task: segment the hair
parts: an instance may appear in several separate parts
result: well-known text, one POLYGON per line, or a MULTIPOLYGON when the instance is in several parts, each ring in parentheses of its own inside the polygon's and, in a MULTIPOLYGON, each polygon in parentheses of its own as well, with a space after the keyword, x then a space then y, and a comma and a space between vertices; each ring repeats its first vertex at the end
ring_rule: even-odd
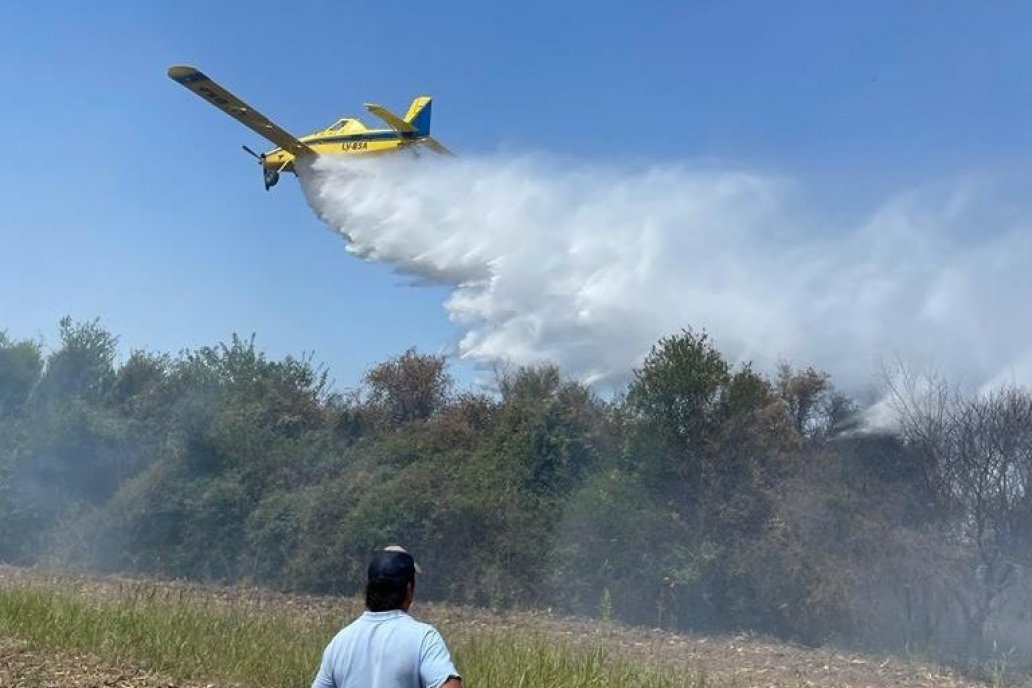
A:
POLYGON ((382 578, 368 583, 365 590, 366 606, 369 611, 377 612, 401 609, 405 601, 409 584, 414 580, 410 578, 382 578))

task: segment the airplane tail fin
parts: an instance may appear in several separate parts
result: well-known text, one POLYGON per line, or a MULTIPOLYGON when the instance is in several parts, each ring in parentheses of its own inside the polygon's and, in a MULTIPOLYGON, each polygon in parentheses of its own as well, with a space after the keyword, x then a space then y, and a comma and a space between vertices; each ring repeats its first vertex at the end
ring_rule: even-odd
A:
POLYGON ((419 135, 426 136, 430 134, 430 129, 432 106, 432 99, 428 96, 420 96, 413 100, 403 120, 415 128, 419 135))
POLYGON ((420 96, 413 100, 404 118, 399 118, 388 110, 381 106, 373 103, 366 103, 366 108, 372 113, 384 120, 388 125, 408 142, 422 144, 441 155, 454 155, 453 153, 429 135, 430 127, 432 99, 428 96, 420 96))

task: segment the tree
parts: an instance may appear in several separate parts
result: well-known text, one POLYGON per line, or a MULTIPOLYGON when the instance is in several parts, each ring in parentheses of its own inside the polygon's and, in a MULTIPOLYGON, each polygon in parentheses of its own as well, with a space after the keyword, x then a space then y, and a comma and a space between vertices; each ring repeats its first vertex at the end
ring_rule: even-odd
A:
POLYGON ((0 418, 20 408, 28 398, 32 390, 39 380, 43 369, 43 358, 39 344, 28 340, 18 341, 11 341, 4 332, 0 330, 0 418))
POLYGON ((627 440, 625 469, 638 473, 655 499, 666 506, 673 524, 668 556, 660 559, 667 568, 650 573, 665 583, 653 585, 663 596, 656 602, 673 615, 703 625, 713 623, 724 628, 748 621, 748 578, 735 574, 741 549, 761 531, 771 512, 771 486, 785 473, 795 437, 784 405, 780 403, 770 382, 745 364, 733 370, 705 334, 688 330, 660 340, 634 375, 626 400, 632 421, 627 440))
POLYGON ((951 586, 952 593, 965 619, 968 647, 980 652, 986 648, 985 629, 998 601, 1018 579, 1022 567, 1032 564, 1032 393, 1016 388, 1001 389, 966 398, 939 381, 905 378, 893 389, 895 405, 905 440, 921 454, 926 482, 937 503, 944 533, 971 553, 968 575, 951 586))
POLYGON ((631 439, 633 452, 639 465, 667 490, 673 490, 682 498, 695 503, 702 493, 721 485, 730 489, 745 487, 760 476, 773 451, 791 440, 784 406, 779 404, 769 381, 745 364, 734 371, 713 346, 707 335, 685 330, 681 334, 661 339, 652 349, 642 368, 635 371, 627 396, 627 405, 635 424, 631 439))
POLYGON ((684 452, 704 451, 719 427, 731 377, 730 367, 710 341, 706 333, 697 334, 690 330, 684 330, 681 334, 663 338, 652 348, 641 369, 635 371, 627 396, 628 406, 656 432, 684 452))
POLYGON ((444 407, 449 397, 452 381, 446 369, 444 357, 417 353, 413 347, 403 354, 383 363, 376 365, 365 374, 364 380, 370 391, 369 404, 379 410, 386 425, 394 426, 413 421, 427 419, 444 407))
POLYGON ((795 432, 803 439, 820 441, 838 434, 845 430, 855 428, 856 414, 852 403, 843 395, 836 392, 828 374, 810 367, 803 370, 795 370, 786 362, 778 367, 776 392, 785 406, 795 432))
POLYGON ((87 323, 75 323, 68 315, 60 320, 61 347, 47 358, 45 374, 41 383, 41 392, 46 399, 54 400, 63 395, 76 396, 92 401, 101 400, 114 377, 114 361, 116 354, 117 337, 100 327, 97 320, 87 323))
POLYGON ((130 415, 148 416, 161 412, 160 403, 160 393, 167 379, 171 365, 170 358, 166 355, 153 355, 143 351, 133 351, 126 362, 117 368, 108 391, 107 403, 130 415))
POLYGON ((532 494, 556 496, 566 494, 595 462, 599 448, 597 442, 605 414, 604 407, 588 388, 578 383, 563 380, 557 367, 553 366, 523 367, 499 378, 498 383, 501 399, 490 445, 492 453, 509 464, 501 468, 504 472, 517 471, 521 481, 519 485, 532 494))

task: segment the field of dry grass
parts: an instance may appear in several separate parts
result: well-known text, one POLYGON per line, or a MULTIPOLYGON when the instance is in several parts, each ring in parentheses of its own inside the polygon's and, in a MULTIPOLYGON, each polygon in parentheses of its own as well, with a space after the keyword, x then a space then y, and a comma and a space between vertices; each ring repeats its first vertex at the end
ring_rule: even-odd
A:
MULTIPOLYGON (((569 671, 585 673, 595 652, 620 665, 591 676, 635 675, 656 677, 655 685, 670 685, 669 678, 679 676, 676 685, 760 686, 779 687, 823 686, 848 688, 898 686, 904 688, 980 686, 987 685, 914 660, 860 655, 828 649, 813 649, 747 635, 717 637, 679 634, 607 624, 537 612, 502 613, 445 605, 416 603, 412 614, 438 626, 454 650, 461 671, 466 672, 471 686, 502 685, 502 680, 489 669, 499 653, 516 653, 505 659, 503 674, 524 662, 557 662, 555 651, 579 658, 569 664, 569 671)), ((360 600, 340 597, 289 595, 256 588, 207 586, 186 583, 142 581, 115 577, 88 577, 0 566, 0 593, 27 590, 71 596, 99 609, 127 603, 164 605, 164 609, 186 608, 228 612, 256 619, 275 619, 287 633, 328 640, 330 633, 362 610, 360 600)), ((0 616, 0 686, 117 686, 121 687, 180 686, 187 688, 248 683, 204 675, 204 668, 175 675, 155 659, 154 652, 134 654, 133 645, 114 647, 105 629, 92 629, 95 645, 61 647, 61 633, 31 636, 0 616)), ((561 673, 566 665, 561 662, 548 671, 561 673)), ((524 685, 531 685, 535 673, 527 672, 524 685)), ((594 685, 588 676, 575 685, 594 685)), ((654 685, 644 678, 636 684, 654 685)))
POLYGON ((214 688, 209 683, 176 681, 166 676, 129 663, 120 664, 102 660, 89 654, 61 653, 35 649, 23 641, 0 638, 0 686, 7 688, 214 688))

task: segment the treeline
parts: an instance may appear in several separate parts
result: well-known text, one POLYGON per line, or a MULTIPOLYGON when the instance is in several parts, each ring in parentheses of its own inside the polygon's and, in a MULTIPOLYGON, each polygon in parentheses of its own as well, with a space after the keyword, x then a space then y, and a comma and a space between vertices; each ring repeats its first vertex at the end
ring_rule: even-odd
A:
POLYGON ((838 642, 885 648, 914 647, 981 658, 993 648, 1027 658, 1032 648, 1032 586, 1025 573, 1032 554, 1032 394, 1016 388, 966 399, 941 385, 903 380, 891 394, 898 432, 865 432, 856 408, 819 370, 784 367, 773 378, 729 363, 703 334, 687 330, 658 341, 622 395, 606 400, 547 366, 502 373, 492 394, 455 389, 444 358, 410 351, 367 370, 361 389, 344 395, 331 389, 324 371, 308 359, 271 360, 242 338, 174 356, 137 350, 119 363, 116 337, 95 323, 63 319, 55 351, 0 335, 0 560, 213 581, 250 581, 295 591, 358 593, 370 550, 396 541, 412 548, 426 573, 419 582, 421 597, 490 606, 545 606, 598 618, 697 631, 753 630, 811 643, 838 642))

